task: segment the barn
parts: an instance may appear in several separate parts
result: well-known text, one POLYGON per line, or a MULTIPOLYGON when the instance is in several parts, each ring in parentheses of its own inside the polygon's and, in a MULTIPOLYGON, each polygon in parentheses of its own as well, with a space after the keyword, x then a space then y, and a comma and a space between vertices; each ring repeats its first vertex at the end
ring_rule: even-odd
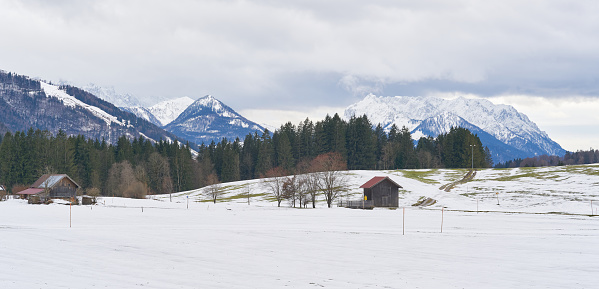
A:
POLYGON ((55 198, 71 198, 76 196, 76 191, 80 186, 66 174, 46 174, 41 177, 28 189, 17 193, 24 196, 29 199, 32 197, 39 197, 42 202, 45 200, 55 198))
POLYGON ((375 177, 370 180, 361 186, 364 190, 363 194, 364 200, 371 201, 373 207, 398 207, 399 204, 398 195, 399 188, 403 188, 401 186, 392 180, 388 177, 375 177))

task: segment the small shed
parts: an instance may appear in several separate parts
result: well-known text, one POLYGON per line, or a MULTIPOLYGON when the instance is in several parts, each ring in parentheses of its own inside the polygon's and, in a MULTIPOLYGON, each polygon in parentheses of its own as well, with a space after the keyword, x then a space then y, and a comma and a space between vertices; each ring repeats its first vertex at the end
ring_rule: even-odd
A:
POLYGON ((22 191, 15 193, 22 196, 20 197, 28 200, 30 204, 36 204, 43 203, 49 200, 50 198, 49 191, 44 189, 36 188, 29 188, 22 191))
POLYGON ((398 207, 399 203, 398 198, 398 191, 401 186, 392 180, 388 177, 374 177, 360 187, 364 189, 363 195, 365 200, 369 200, 373 202, 373 207, 398 207))
MULTIPOLYGON (((48 198, 71 198, 76 196, 76 191, 80 186, 66 174, 45 174, 36 181, 31 187, 31 189, 41 189, 48 194, 48 198)), ((22 192, 18 193, 22 195, 22 192)))

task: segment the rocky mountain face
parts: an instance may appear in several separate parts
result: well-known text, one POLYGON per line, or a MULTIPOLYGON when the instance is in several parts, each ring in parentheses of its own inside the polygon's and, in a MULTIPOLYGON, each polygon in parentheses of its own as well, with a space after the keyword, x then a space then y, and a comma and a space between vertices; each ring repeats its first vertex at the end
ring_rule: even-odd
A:
POLYGON ((400 128, 405 125, 412 133, 413 138, 417 140, 422 136, 436 136, 442 133, 447 133, 452 126, 467 128, 478 135, 484 145, 490 148, 494 162, 502 162, 516 158, 522 158, 540 155, 563 155, 566 151, 543 131, 525 115, 509 105, 496 105, 487 100, 459 98, 454 100, 449 100, 433 97, 408 97, 404 96, 388 97, 378 97, 371 94, 367 96, 361 101, 349 106, 344 114, 347 119, 354 115, 367 115, 373 124, 381 124, 387 131, 394 124, 400 128))
POLYGON ((263 127, 245 118, 212 96, 208 95, 197 100, 185 109, 176 119, 165 126, 165 129, 171 132, 181 138, 189 140, 199 144, 203 143, 208 144, 212 141, 218 142, 224 138, 232 140, 238 137, 241 139, 248 134, 257 131, 261 132, 265 130, 263 127))
POLYGON ((103 139, 114 144, 120 136, 125 135, 131 138, 142 136, 154 140, 167 139, 176 139, 174 135, 147 121, 137 117, 131 113, 123 111, 107 101, 98 98, 89 92, 73 86, 66 85, 60 86, 7 72, 0 71, 0 120, 10 131, 26 131, 30 128, 46 130, 56 134, 60 129, 71 135, 81 134, 89 138, 103 139))

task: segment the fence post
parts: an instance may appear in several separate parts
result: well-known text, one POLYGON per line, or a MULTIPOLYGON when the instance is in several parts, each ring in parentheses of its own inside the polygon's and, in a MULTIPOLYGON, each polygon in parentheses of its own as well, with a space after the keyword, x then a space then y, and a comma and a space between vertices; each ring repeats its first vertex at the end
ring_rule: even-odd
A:
POLYGON ((405 207, 403 207, 403 213, 402 222, 403 220, 402 229, 402 235, 405 235, 405 207))
POLYGON ((442 217, 441 228, 441 232, 442 234, 443 226, 444 213, 444 209, 442 206, 442 217))

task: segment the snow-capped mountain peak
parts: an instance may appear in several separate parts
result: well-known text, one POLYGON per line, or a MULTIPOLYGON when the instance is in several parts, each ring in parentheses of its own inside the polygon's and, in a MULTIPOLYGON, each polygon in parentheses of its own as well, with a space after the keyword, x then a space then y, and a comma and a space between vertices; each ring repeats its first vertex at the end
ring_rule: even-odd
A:
POLYGON ((199 143, 208 143, 213 140, 218 142, 224 137, 233 140, 238 137, 242 138, 249 133, 256 131, 263 131, 264 128, 240 115, 232 109, 211 95, 207 95, 197 100, 186 108, 175 120, 168 124, 165 128, 176 135, 189 140, 199 143))
POLYGON ((233 110, 227 107, 228 109, 225 108, 224 104, 211 95, 207 95, 199 99, 193 104, 197 107, 204 107, 209 108, 215 113, 224 117, 228 117, 235 118, 235 114, 233 110))
POLYGON ((186 96, 178 98, 164 101, 163 101, 152 106, 148 109, 155 118, 159 120, 161 126, 165 126, 174 120, 189 106, 194 103, 193 99, 186 96))

